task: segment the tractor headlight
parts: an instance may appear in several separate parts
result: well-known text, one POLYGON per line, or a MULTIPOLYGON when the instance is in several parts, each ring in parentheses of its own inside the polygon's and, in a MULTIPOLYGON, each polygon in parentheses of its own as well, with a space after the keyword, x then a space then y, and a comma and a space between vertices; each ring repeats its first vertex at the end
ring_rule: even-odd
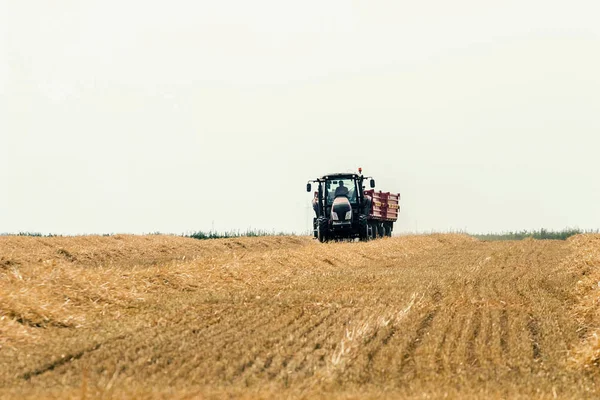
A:
POLYGON ((351 211, 347 211, 345 216, 345 220, 350 220, 352 217, 352 211, 350 210, 351 211))
POLYGON ((332 212, 331 214, 332 218, 332 220, 336 221, 340 220, 338 218, 338 216, 336 212, 332 212))

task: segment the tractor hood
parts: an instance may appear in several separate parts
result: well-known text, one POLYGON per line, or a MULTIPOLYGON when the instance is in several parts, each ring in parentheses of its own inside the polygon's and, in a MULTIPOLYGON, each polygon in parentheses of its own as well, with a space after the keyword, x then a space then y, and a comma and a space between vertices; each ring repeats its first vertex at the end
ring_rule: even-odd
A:
POLYGON ((331 212, 331 217, 335 222, 335 220, 340 221, 346 221, 352 219, 352 208, 350 202, 347 197, 343 196, 338 196, 334 201, 332 205, 331 212))

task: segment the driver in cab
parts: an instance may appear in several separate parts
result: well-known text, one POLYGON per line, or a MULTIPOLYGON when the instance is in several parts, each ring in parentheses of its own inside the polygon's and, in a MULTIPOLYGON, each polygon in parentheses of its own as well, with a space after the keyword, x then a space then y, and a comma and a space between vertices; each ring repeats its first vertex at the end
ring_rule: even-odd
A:
POLYGON ((334 197, 343 196, 348 196, 349 191, 347 187, 345 187, 343 181, 339 181, 339 185, 335 190, 334 197))

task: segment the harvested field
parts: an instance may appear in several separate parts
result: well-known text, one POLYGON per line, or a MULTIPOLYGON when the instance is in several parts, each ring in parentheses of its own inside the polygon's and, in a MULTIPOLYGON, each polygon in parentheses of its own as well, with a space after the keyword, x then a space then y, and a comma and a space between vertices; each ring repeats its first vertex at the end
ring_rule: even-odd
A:
POLYGON ((595 330, 599 325, 600 235, 577 235, 566 241, 521 241, 483 242, 464 235, 407 236, 364 243, 321 244, 304 237, 243 238, 203 241, 169 236, 133 236, 60 238, 0 237, 0 396, 19 398, 382 398, 410 397, 423 398, 595 398, 599 396, 597 378, 600 342, 595 330))

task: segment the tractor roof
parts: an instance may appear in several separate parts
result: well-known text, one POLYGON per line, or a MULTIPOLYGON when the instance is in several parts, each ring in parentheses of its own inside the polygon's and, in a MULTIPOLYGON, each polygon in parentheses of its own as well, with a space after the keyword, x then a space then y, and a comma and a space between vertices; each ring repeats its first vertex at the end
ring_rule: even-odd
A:
POLYGON ((328 174, 323 176, 320 178, 321 180, 332 179, 341 179, 348 178, 352 179, 360 177, 358 176, 360 175, 353 173, 331 173, 333 174, 328 174))

